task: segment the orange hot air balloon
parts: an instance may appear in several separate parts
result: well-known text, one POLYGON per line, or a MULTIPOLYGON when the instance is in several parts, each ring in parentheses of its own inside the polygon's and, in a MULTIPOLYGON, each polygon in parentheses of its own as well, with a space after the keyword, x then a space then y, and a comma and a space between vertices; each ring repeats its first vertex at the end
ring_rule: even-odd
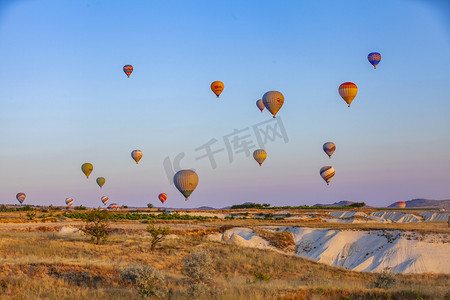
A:
POLYGON ((350 106, 350 105, 356 96, 358 91, 357 85, 351 82, 345 82, 339 86, 339 93, 340 95, 348 105, 349 108, 350 106))
POLYGON ((124 73, 126 74, 128 78, 129 78, 131 74, 133 71, 133 66, 131 65, 125 65, 123 68, 124 73))
POLYGON ((211 89, 217 97, 218 99, 219 97, 219 96, 222 92, 224 88, 224 86, 223 82, 219 81, 215 81, 211 83, 211 89))
POLYGON ((406 207, 406 202, 402 201, 399 201, 395 203, 395 207, 398 208, 402 209, 406 207))
POLYGON ((167 199, 167 194, 163 193, 162 193, 158 195, 158 199, 164 204, 164 203, 167 199))

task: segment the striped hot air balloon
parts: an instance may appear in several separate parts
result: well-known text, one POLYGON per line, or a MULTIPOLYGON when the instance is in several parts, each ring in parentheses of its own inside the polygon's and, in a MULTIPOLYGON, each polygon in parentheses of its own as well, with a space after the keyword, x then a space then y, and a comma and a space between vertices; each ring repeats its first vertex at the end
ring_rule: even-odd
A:
POLYGON ((108 202, 109 198, 106 196, 102 196, 101 199, 102 202, 105 206, 108 202))
POLYGON ((260 99, 256 101, 256 106, 260 109, 261 113, 263 111, 265 107, 263 102, 262 99, 260 99))
POLYGON ((348 105, 349 108, 351 104, 355 97, 356 97, 358 90, 357 86, 354 83, 350 82, 345 82, 339 86, 339 93, 340 95, 348 105))
POLYGON ((123 68, 124 73, 126 74, 128 78, 129 78, 131 74, 133 71, 133 66, 131 65, 125 65, 123 68))
POLYGON ((375 70, 376 68, 379 63, 381 59, 381 54, 377 52, 372 52, 368 54, 368 60, 374 67, 375 70))
POLYGON ((328 155, 331 160, 332 153, 333 154, 335 151, 336 147, 334 143, 332 142, 328 142, 324 144, 323 147, 324 152, 328 155))
POLYGON ((254 159, 259 163, 260 167, 266 158, 267 156, 267 155, 266 151, 262 149, 258 149, 254 151, 253 155, 254 159))
POLYGON ((284 97, 282 93, 277 91, 269 91, 264 94, 262 99, 265 107, 272 114, 275 119, 276 115, 283 105, 284 101, 284 97))
POLYGON ((163 193, 161 193, 158 195, 158 199, 164 204, 164 203, 167 199, 167 194, 163 193))
POLYGON ((66 198, 65 201, 66 205, 70 207, 71 205, 72 207, 73 202, 74 202, 72 198, 66 198))
POLYGON ((320 169, 320 174, 322 178, 326 181, 327 185, 329 185, 329 183, 334 176, 335 175, 335 171, 333 167, 329 166, 325 166, 320 169))
POLYGON ((402 201, 399 201, 395 203, 395 207, 398 208, 402 209, 406 207, 406 202, 402 201))
POLYGON ((199 180, 198 176, 194 171, 190 170, 179 170, 174 176, 174 184, 178 190, 182 193, 186 200, 186 201, 190 200, 188 198, 192 193, 195 189, 198 184, 199 180))
POLYGON ((140 150, 134 150, 131 152, 131 156, 135 161, 137 165, 138 163, 142 157, 143 155, 142 151, 140 150))
POLYGON ((211 89, 215 95, 216 95, 218 99, 219 97, 222 92, 224 88, 224 86, 223 82, 219 81, 215 81, 211 83, 211 89))
POLYGON ((26 194, 24 193, 19 193, 16 195, 16 199, 20 202, 21 205, 23 203, 26 198, 26 194))
POLYGON ((111 203, 108 207, 108 209, 118 209, 121 207, 116 203, 111 203))

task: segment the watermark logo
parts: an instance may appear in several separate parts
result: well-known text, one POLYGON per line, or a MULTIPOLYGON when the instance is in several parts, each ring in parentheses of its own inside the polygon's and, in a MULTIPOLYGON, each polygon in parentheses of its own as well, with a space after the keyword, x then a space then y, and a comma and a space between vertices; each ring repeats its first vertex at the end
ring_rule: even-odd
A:
MULTIPOLYGON (((216 138, 212 138, 204 144, 194 149, 199 154, 194 158, 197 160, 208 159, 212 170, 217 168, 216 156, 223 152, 227 153, 229 163, 232 163, 236 155, 244 155, 248 158, 256 148, 264 149, 266 144, 280 140, 284 141, 284 143, 288 143, 289 139, 283 123, 281 117, 265 121, 240 129, 234 129, 231 133, 224 135, 220 141, 216 138)), ((179 152, 173 159, 166 157, 163 162, 163 166, 170 184, 173 184, 173 177, 175 173, 182 169, 181 162, 185 156, 185 152, 179 152)))

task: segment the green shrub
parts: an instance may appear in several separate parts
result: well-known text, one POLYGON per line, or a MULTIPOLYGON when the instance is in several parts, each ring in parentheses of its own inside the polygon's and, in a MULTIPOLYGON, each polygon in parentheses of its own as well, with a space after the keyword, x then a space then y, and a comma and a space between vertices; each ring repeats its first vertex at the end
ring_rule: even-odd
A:
POLYGON ((378 273, 376 277, 376 281, 372 282, 374 283, 374 287, 384 289, 390 289, 397 281, 397 277, 396 279, 395 274, 385 271, 381 273, 378 273))
POLYGON ((148 266, 138 266, 124 269, 120 269, 119 272, 123 280, 131 282, 134 286, 140 295, 149 297, 153 296, 162 298, 167 296, 168 292, 164 275, 156 269, 152 267, 148 266))
POLYGON ((155 227, 155 225, 154 224, 147 226, 147 231, 150 233, 151 237, 151 251, 153 251, 158 243, 160 243, 165 237, 167 235, 170 233, 170 227, 155 227))
POLYGON ((107 222, 108 216, 108 211, 94 209, 84 214, 82 217, 86 224, 81 229, 85 234, 90 235, 93 241, 98 245, 100 244, 100 240, 106 240, 109 233, 109 227, 107 222))
POLYGON ((260 272, 254 271, 254 276, 256 280, 263 281, 270 281, 272 279, 273 275, 265 274, 259 271, 260 272))

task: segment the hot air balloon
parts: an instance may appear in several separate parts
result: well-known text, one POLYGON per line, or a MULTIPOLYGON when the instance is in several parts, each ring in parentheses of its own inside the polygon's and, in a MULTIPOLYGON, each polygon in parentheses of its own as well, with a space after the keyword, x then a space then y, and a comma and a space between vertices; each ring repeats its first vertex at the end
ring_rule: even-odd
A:
POLYGON ((26 197, 25 193, 19 193, 16 195, 16 199, 20 202, 21 205, 23 203, 26 198, 26 197))
POLYGON ((167 194, 163 193, 160 193, 158 196, 158 198, 164 205, 164 201, 165 202, 167 198, 167 194))
POLYGON ((174 183, 177 189, 183 194, 187 201, 189 200, 188 198, 195 189, 198 184, 199 179, 197 174, 194 171, 190 170, 179 170, 174 176, 174 183))
POLYGON ((256 101, 256 106, 260 109, 261 113, 263 111, 265 107, 263 102, 262 99, 260 99, 256 101))
POLYGON ((102 196, 101 199, 102 202, 105 206, 108 202, 109 198, 106 196, 102 196))
POLYGON ((97 183, 100 187, 101 189, 102 187, 105 183, 105 181, 106 181, 104 177, 98 177, 96 180, 97 183))
POLYGON ((406 203, 403 201, 399 201, 395 203, 395 207, 398 208, 402 209, 406 207, 406 203))
POLYGON ((73 203, 73 199, 71 198, 66 198, 65 201, 66 205, 70 207, 73 203))
POLYGON ((284 102, 284 97, 282 93, 277 91, 269 91, 264 94, 262 100, 264 105, 271 114, 273 114, 273 118, 275 118, 277 113, 280 109, 282 106, 284 102))
POLYGON ((118 209, 121 207, 116 203, 111 203, 108 207, 108 209, 118 209))
POLYGON ((136 162, 137 165, 138 163, 142 157, 143 155, 143 154, 141 150, 134 150, 131 152, 131 156, 136 162))
POLYGON ((127 76, 129 78, 131 74, 133 71, 133 66, 131 65, 125 65, 123 68, 123 70, 127 76))
POLYGON ((82 172, 86 175, 87 179, 91 173, 93 169, 93 165, 90 163, 84 163, 81 167, 82 172))
POLYGON ((218 99, 219 97, 219 96, 222 92, 224 88, 224 86, 223 82, 219 81, 215 81, 211 83, 211 89, 217 97, 218 99))
POLYGON ((335 171, 333 167, 329 166, 325 166, 320 169, 320 174, 322 178, 326 181, 327 185, 329 185, 329 183, 335 174, 335 171))
POLYGON ((381 59, 381 54, 377 52, 372 52, 368 54, 368 60, 374 67, 375 70, 376 68, 381 59))
POLYGON ((253 155, 254 159, 259 163, 260 167, 265 159, 266 159, 267 155, 266 151, 262 149, 258 149, 254 151, 253 155))
POLYGON ((349 108, 350 106, 350 105, 357 94, 358 89, 356 85, 354 83, 350 82, 345 82, 339 86, 339 93, 340 95, 348 105, 349 108))
POLYGON ((329 156, 330 160, 332 155, 335 151, 336 147, 334 143, 332 142, 328 142, 323 145, 323 151, 329 156))

